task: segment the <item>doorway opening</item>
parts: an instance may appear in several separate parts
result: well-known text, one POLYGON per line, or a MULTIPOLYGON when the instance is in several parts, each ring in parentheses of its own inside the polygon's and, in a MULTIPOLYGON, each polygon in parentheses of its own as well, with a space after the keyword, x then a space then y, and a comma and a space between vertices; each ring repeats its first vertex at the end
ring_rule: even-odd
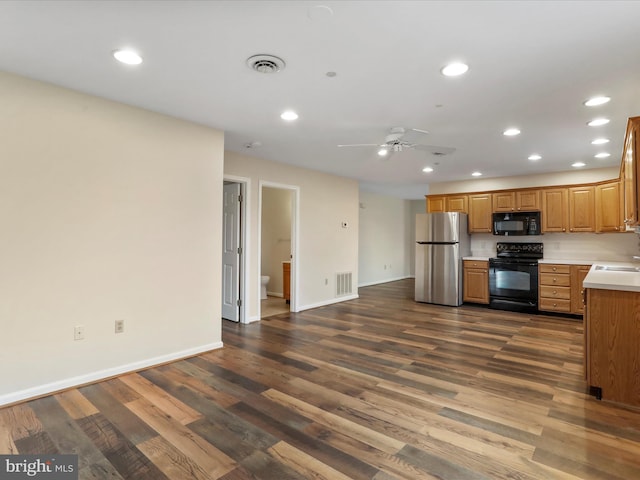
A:
POLYGON ((260 183, 260 226, 259 230, 260 240, 259 276, 260 280, 260 319, 277 314, 296 310, 297 290, 296 274, 297 270, 297 210, 299 191, 299 187, 265 182, 260 183))

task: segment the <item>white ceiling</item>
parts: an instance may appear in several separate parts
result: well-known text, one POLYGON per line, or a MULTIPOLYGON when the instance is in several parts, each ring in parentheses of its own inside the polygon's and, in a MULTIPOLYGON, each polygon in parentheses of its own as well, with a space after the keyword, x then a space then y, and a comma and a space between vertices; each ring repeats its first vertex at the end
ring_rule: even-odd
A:
POLYGON ((475 169, 490 177, 572 170, 571 163, 582 160, 591 168, 619 165, 627 117, 640 115, 640 1, 589 1, 195 1, 0 1, 0 69, 225 130, 226 149, 358 179, 364 189, 420 199, 430 182, 467 180, 475 169), (457 148, 454 154, 438 158, 426 152, 406 150, 382 161, 373 147, 337 148, 344 143, 382 143, 391 126, 429 130, 424 143, 457 148), (244 61, 254 54, 273 54, 285 60, 286 68, 275 75, 260 74, 249 69, 244 61), (123 46, 138 49, 145 61, 138 67, 124 66, 113 59, 110 52, 123 46), (468 62, 471 70, 463 77, 447 78, 439 70, 453 59, 468 62), (609 95, 612 102, 599 107, 585 107, 582 102, 595 94, 609 95), (278 117, 284 109, 295 109, 301 116, 296 123, 286 123, 278 117), (612 121, 602 128, 587 127, 586 122, 597 116, 606 116, 612 121), (523 132, 517 137, 503 137, 502 130, 515 125, 523 132), (598 135, 611 138, 605 149, 590 144, 598 135), (612 153, 605 161, 593 158, 601 150, 612 153), (536 163, 526 159, 534 152, 544 157, 536 163), (428 164, 436 169, 429 175, 421 172, 428 164), (246 149, 247 143, 262 142, 259 148, 246 149))

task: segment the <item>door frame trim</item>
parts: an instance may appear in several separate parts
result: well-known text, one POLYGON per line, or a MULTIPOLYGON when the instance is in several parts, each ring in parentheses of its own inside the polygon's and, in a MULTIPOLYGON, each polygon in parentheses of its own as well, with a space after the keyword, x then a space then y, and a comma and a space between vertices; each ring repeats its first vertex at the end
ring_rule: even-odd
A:
MULTIPOLYGON (((261 236, 262 222, 262 197, 263 187, 282 189, 291 191, 293 195, 293 202, 291 216, 291 260, 290 303, 290 312, 298 312, 298 299, 299 287, 298 262, 299 240, 299 224, 300 186, 260 180, 258 191, 258 260, 258 272, 260 270, 262 251, 262 240, 261 236)), ((258 293, 260 290, 260 274, 256 280, 258 293)), ((261 318, 261 305, 258 299, 258 317, 261 318)))

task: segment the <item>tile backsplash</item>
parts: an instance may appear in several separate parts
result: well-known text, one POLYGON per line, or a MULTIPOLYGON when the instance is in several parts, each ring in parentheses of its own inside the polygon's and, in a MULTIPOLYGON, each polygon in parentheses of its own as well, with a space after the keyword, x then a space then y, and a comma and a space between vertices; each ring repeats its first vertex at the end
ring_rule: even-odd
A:
POLYGON ((491 234, 471 234, 471 252, 473 256, 486 257, 496 257, 496 242, 540 242, 544 244, 544 259, 599 261, 631 261, 634 255, 640 255, 640 235, 633 233, 605 233, 601 234, 589 233, 548 233, 540 236, 521 236, 513 237, 495 236, 491 234))

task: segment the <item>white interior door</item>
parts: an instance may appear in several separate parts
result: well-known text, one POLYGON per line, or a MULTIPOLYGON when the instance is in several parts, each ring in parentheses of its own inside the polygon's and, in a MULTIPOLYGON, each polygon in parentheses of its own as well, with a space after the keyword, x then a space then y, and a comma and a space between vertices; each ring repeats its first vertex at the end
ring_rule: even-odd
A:
POLYGON ((222 318, 236 322, 239 322, 239 309, 240 283, 239 279, 240 257, 240 205, 241 185, 237 183, 224 184, 223 217, 223 241, 222 276, 222 318))

